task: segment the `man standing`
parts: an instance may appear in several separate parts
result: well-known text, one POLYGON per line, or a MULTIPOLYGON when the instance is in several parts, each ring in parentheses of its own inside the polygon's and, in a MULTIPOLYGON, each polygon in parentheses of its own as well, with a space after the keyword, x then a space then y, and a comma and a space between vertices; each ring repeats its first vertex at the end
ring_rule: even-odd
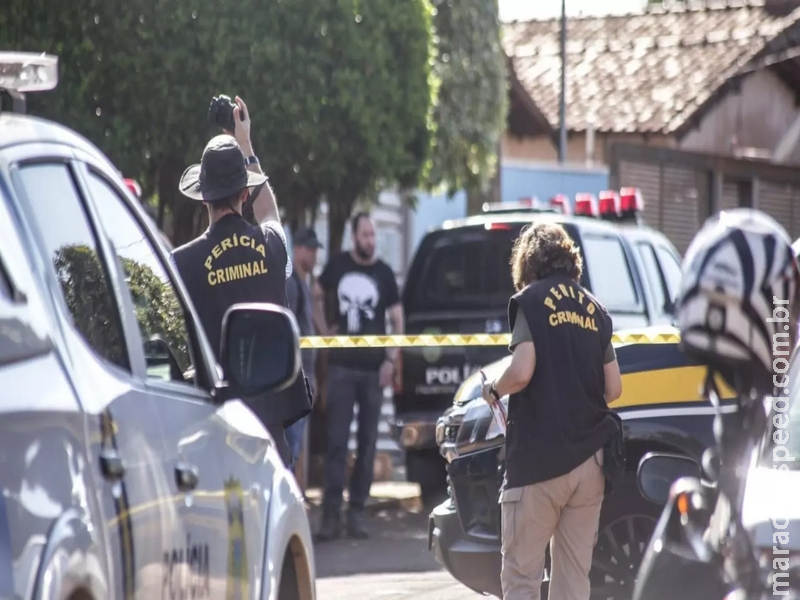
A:
MULTIPOLYGON (((332 540, 340 536, 340 515, 344 485, 350 427, 354 412, 354 404, 358 402, 358 442, 357 455, 349 486, 349 505, 346 531, 349 537, 360 539, 368 537, 363 516, 365 503, 369 497, 373 476, 375 454, 382 403, 382 388, 392 385, 399 349, 358 348, 332 350, 328 357, 327 412, 327 445, 322 525, 317 536, 318 541, 332 540)), ((321 308, 327 295, 333 298, 339 336, 386 335, 386 313, 391 318, 392 334, 403 334, 403 316, 398 287, 391 266, 376 258, 375 226, 368 213, 358 213, 351 221, 353 250, 332 257, 314 287, 314 297, 321 308)))
MULTIPOLYGON (((265 302, 286 306, 286 280, 292 270, 275 198, 254 154, 250 138, 250 118, 245 103, 237 96, 234 110, 235 132, 226 132, 211 139, 204 150, 200 164, 187 167, 179 183, 180 191, 189 198, 203 202, 208 210, 209 228, 199 237, 172 252, 171 257, 185 284, 218 361, 220 361, 222 318, 230 305, 246 302, 265 302), (242 208, 252 189, 260 187, 252 204, 254 216, 260 226, 252 225, 242 217, 242 208)), ((310 411, 310 397, 303 377, 299 375, 294 384, 282 392, 247 403, 270 432, 285 463, 290 459, 284 432, 284 424, 292 423, 310 411)))
MULTIPOLYGON (((288 306, 296 317, 301 337, 314 336, 316 331, 326 331, 321 313, 317 304, 313 302, 312 294, 308 284, 308 280, 317 261, 317 250, 322 247, 314 230, 310 228, 300 227, 293 236, 293 271, 286 283, 288 306)), ((302 448, 306 429, 307 417, 303 417, 286 430, 286 436, 292 455, 292 466, 296 465, 302 448)), ((310 348, 302 351, 303 368, 313 393, 316 394, 316 386, 314 380, 316 352, 310 348)))

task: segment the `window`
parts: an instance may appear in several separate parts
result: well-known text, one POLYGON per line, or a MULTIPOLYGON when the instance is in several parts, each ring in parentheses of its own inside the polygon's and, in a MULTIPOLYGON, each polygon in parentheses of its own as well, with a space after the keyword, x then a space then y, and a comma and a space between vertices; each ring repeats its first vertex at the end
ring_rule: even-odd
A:
POLYGON ((48 319, 39 295, 39 290, 35 287, 29 263, 16 224, 12 219, 3 194, 0 189, 0 367, 47 353, 51 349, 48 326, 48 319))
POLYGON ((35 164, 21 167, 19 173, 28 201, 48 254, 53 262, 66 305, 72 316, 74 324, 83 337, 100 356, 118 366, 129 369, 128 359, 119 314, 95 237, 68 167, 62 164, 35 164))
POLYGON ((667 308, 667 292, 664 288, 664 285, 655 252, 651 244, 644 242, 638 242, 636 247, 642 262, 643 263, 648 286, 652 294, 653 300, 656 310, 663 314, 667 308))
POLYGON ((678 256, 672 251, 661 245, 657 245, 656 250, 660 265, 666 281, 671 301, 674 304, 679 293, 682 276, 681 262, 678 256))
POLYGON ((108 234, 121 262, 144 346, 148 378, 184 381, 183 374, 192 366, 185 315, 176 293, 175 288, 145 232, 125 205, 124 201, 106 180, 90 172, 88 178, 88 184, 104 229, 108 234), (177 360, 177 367, 172 359, 177 360))
POLYGON ((592 292, 609 311, 630 312, 642 312, 627 258, 621 243, 617 237, 603 237, 584 235, 582 239, 582 248, 592 292))
POLYGON ((438 310, 462 307, 485 308, 506 304, 513 290, 509 264, 513 240, 520 231, 517 227, 515 231, 507 230, 488 231, 484 230, 466 230, 438 234, 434 242, 426 248, 421 248, 422 260, 419 280, 413 281, 409 276, 409 285, 413 286, 411 297, 413 310, 438 310))

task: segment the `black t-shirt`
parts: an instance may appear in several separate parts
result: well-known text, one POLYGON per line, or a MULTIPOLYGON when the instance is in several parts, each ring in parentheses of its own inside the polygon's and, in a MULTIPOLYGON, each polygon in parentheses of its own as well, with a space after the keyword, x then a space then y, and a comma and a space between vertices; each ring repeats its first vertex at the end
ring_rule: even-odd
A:
MULTIPOLYGON (((335 292, 335 299, 338 330, 339 335, 355 336, 368 335, 385 335, 387 331, 386 324, 386 310, 399 302, 399 291, 393 271, 389 265, 379 259, 368 265, 357 264, 349 252, 344 252, 331 258, 317 281, 325 292, 335 292)), ((347 349, 342 348, 331 351, 329 355, 329 363, 349 368, 363 370, 378 370, 386 357, 386 350, 381 348, 369 349, 365 348, 347 349)))
POLYGON ((536 353, 536 363, 534 373, 527 387, 510 398, 506 450, 506 488, 520 487, 544 481, 569 473, 602 447, 615 433, 617 425, 605 401, 605 357, 613 332, 612 320, 606 309, 586 290, 568 276, 557 275, 532 284, 513 297, 509 304, 509 321, 513 330, 518 309, 522 311, 529 326, 536 353))

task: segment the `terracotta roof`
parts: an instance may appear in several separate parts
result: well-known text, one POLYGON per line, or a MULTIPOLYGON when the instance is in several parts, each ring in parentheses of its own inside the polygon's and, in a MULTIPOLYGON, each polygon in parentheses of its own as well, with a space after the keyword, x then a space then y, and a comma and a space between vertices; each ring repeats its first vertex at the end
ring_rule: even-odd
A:
MULTIPOLYGON (((800 10, 779 18, 765 10, 763 0, 701 0, 666 8, 654 8, 643 14, 604 17, 570 18, 567 24, 567 127, 573 131, 584 131, 590 118, 597 131, 675 133, 693 115, 713 102, 721 86, 744 67, 775 51, 774 47, 790 26, 797 23, 800 10)), ((519 81, 551 124, 557 126, 559 118, 560 66, 560 19, 504 23, 503 43, 519 81)))

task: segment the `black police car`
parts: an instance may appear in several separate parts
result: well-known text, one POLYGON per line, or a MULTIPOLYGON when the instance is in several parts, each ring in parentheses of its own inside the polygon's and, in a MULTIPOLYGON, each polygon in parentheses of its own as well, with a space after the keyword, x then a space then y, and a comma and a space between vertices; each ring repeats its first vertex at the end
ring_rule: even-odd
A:
MULTIPOLYGON (((463 334, 508 332, 507 303, 513 291, 509 261, 513 242, 526 224, 543 220, 561 222, 582 250, 585 267, 582 284, 602 301, 613 317, 615 328, 634 328, 671 323, 672 304, 680 279, 680 254, 663 234, 640 224, 641 196, 635 188, 601 193, 599 202, 590 194, 578 194, 573 214, 566 214, 564 198, 556 197, 551 207, 533 203, 485 205, 485 214, 448 222, 422 239, 408 272, 402 298, 408 334, 445 333, 463 334)), ((394 390, 394 434, 406 452, 407 480, 419 483, 425 504, 433 507, 446 491, 446 468, 435 442, 436 419, 452 404, 453 396, 460 384, 482 366, 508 355, 505 347, 468 347, 464 348, 406 348, 401 353, 401 384, 394 390)))

